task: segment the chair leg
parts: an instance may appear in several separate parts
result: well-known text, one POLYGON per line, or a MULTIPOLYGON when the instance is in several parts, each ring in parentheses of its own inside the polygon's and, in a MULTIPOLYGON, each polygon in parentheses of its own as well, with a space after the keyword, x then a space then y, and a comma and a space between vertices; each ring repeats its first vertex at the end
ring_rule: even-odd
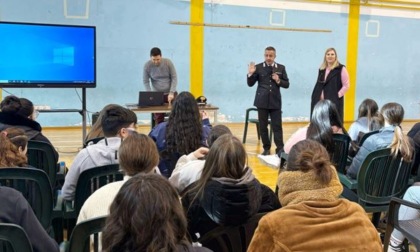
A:
POLYGON ((247 143, 246 142, 247 133, 248 127, 248 122, 246 121, 245 123, 243 137, 243 144, 247 143))

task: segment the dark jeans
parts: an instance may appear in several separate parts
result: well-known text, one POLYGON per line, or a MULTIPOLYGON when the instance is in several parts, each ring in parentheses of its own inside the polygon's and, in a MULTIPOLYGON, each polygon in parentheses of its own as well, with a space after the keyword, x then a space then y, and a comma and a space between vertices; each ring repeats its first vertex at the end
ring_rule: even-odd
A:
POLYGON ((258 116, 260 128, 260 134, 262 141, 264 150, 270 150, 271 146, 271 142, 269 138, 268 123, 268 118, 271 117, 271 125, 274 136, 274 142, 276 145, 276 153, 283 149, 284 145, 283 141, 282 118, 282 113, 280 109, 262 109, 258 108, 258 116))

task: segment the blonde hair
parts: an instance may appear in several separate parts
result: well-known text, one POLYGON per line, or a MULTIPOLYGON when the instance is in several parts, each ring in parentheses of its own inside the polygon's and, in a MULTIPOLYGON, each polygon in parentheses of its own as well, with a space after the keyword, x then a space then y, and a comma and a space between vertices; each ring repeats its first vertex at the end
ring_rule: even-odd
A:
POLYGON ((323 70, 327 68, 328 66, 328 64, 326 60, 326 54, 331 51, 334 51, 336 57, 335 61, 332 66, 331 69, 331 70, 339 66, 340 62, 338 60, 338 56, 336 50, 333 48, 328 48, 325 52, 323 61, 320 67, 320 70, 323 70))
POLYGON ((400 152, 404 161, 409 162, 412 160, 413 152, 413 147, 410 142, 408 136, 404 135, 400 125, 404 117, 404 109, 400 104, 392 102, 393 103, 388 103, 384 105, 381 109, 381 113, 385 121, 394 127, 394 134, 392 142, 389 146, 391 149, 391 153, 396 157, 400 152))

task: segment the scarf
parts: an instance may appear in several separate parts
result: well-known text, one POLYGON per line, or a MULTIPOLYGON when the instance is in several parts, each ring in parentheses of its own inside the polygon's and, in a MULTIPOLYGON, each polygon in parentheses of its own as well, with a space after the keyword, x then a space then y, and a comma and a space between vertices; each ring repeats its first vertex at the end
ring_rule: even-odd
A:
POLYGON ((319 182, 313 169, 307 172, 297 171, 282 171, 278 178, 279 194, 278 192, 280 203, 284 206, 291 204, 297 204, 306 201, 335 201, 342 194, 343 188, 340 182, 335 168, 332 166, 329 168, 333 171, 332 178, 328 185, 324 185, 319 182))

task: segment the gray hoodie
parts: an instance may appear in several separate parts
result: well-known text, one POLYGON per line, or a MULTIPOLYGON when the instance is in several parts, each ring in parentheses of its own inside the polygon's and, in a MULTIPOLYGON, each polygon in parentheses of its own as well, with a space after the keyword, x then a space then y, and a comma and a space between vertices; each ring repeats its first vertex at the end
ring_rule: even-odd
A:
POLYGON ((75 158, 65 178, 64 184, 62 188, 62 195, 65 200, 74 200, 75 193, 76 187, 80 174, 84 171, 94 167, 112 164, 118 164, 118 150, 120 146, 121 142, 121 137, 109 137, 111 138, 106 138, 93 145, 90 145, 80 151, 75 158))

